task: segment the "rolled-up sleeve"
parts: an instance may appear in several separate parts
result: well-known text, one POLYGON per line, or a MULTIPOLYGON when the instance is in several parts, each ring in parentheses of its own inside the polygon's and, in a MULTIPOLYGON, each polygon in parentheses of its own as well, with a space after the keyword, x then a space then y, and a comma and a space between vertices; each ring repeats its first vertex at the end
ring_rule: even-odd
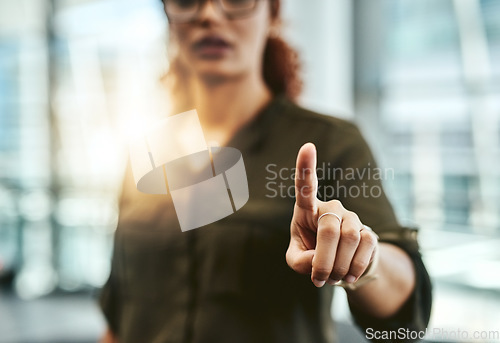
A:
MULTIPOLYGON (((369 328, 375 331, 405 333, 393 336, 406 337, 405 339, 379 340, 381 342, 409 342, 413 341, 408 337, 422 337, 430 318, 432 299, 432 289, 430 279, 422 260, 417 241, 417 229, 402 228, 386 231, 380 234, 380 241, 393 244, 404 250, 410 257, 413 263, 416 274, 416 281, 414 290, 406 302, 396 314, 389 318, 381 320, 366 315, 353 309, 352 313, 357 324, 365 330, 369 328), (406 334, 407 330, 416 332, 419 334, 406 334)), ((377 339, 371 340, 377 342, 377 339)))
MULTIPOLYGON (((340 199, 345 208, 356 213, 362 222, 372 228, 380 236, 380 241, 396 245, 407 253, 413 263, 416 274, 416 285, 411 295, 399 311, 394 316, 381 320, 352 309, 352 313, 356 324, 365 330, 369 328, 379 331, 404 331, 408 330, 421 332, 425 330, 429 321, 432 302, 432 288, 430 279, 423 262, 417 238, 418 230, 400 225, 397 220, 394 211, 383 190, 382 181, 390 182, 394 177, 395 171, 391 168, 379 168, 366 142, 357 127, 353 124, 347 124, 342 133, 332 137, 342 137, 332 143, 331 158, 336 169, 334 184, 338 194, 334 198, 340 199)), ((411 340, 382 340, 386 342, 407 342, 411 340)))

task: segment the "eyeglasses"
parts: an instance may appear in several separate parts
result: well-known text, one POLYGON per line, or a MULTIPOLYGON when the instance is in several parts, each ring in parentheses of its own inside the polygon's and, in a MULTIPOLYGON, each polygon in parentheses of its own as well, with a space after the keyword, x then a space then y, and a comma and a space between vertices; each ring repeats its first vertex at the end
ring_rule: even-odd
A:
POLYGON ((165 11, 170 21, 178 23, 183 22, 188 22, 194 20, 198 15, 206 1, 213 1, 218 9, 229 19, 234 19, 246 17, 252 14, 256 9, 259 0, 163 0, 165 5, 165 11))

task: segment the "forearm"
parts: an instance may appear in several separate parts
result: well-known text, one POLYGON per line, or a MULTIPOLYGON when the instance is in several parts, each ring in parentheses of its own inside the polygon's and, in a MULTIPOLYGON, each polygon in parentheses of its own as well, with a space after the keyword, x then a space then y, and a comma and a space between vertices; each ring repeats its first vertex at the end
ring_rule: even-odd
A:
POLYGON ((366 284, 355 290, 347 290, 349 305, 353 308, 366 314, 380 319, 387 318, 397 313, 410 296, 415 286, 415 282, 416 278, 414 266, 408 254, 398 247, 394 245, 386 243, 379 243, 379 261, 376 272, 378 276, 376 279, 366 284))

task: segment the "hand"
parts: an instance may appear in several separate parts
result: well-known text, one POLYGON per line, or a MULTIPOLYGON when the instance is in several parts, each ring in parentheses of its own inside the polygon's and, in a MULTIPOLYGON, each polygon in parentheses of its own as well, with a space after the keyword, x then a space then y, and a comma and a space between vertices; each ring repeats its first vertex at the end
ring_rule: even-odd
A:
POLYGON ((99 342, 100 343, 118 343, 118 341, 112 332, 108 327, 105 333, 101 338, 99 342))
POLYGON ((303 274, 311 273, 312 282, 318 287, 322 287, 326 282, 333 285, 341 280, 350 283, 356 282, 369 266, 377 248, 377 236, 370 230, 366 230, 356 214, 344 208, 341 202, 337 200, 323 202, 316 198, 318 183, 316 172, 316 147, 311 143, 306 143, 299 151, 296 164, 295 187, 296 200, 293 217, 291 223, 291 239, 286 255, 287 264, 297 272, 303 274), (328 212, 337 214, 339 218, 332 214, 324 215, 318 223, 318 218, 323 214, 328 212))

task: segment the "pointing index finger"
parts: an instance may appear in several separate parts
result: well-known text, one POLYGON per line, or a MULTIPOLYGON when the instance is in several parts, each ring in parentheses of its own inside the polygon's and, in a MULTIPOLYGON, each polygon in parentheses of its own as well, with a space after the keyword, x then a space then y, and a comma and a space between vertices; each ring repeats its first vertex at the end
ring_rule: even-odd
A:
POLYGON ((316 147, 311 143, 306 143, 301 148, 298 153, 296 164, 295 181, 295 187, 296 203, 298 207, 307 210, 316 210, 316 198, 318 183, 316 172, 316 162, 317 158, 316 147))

